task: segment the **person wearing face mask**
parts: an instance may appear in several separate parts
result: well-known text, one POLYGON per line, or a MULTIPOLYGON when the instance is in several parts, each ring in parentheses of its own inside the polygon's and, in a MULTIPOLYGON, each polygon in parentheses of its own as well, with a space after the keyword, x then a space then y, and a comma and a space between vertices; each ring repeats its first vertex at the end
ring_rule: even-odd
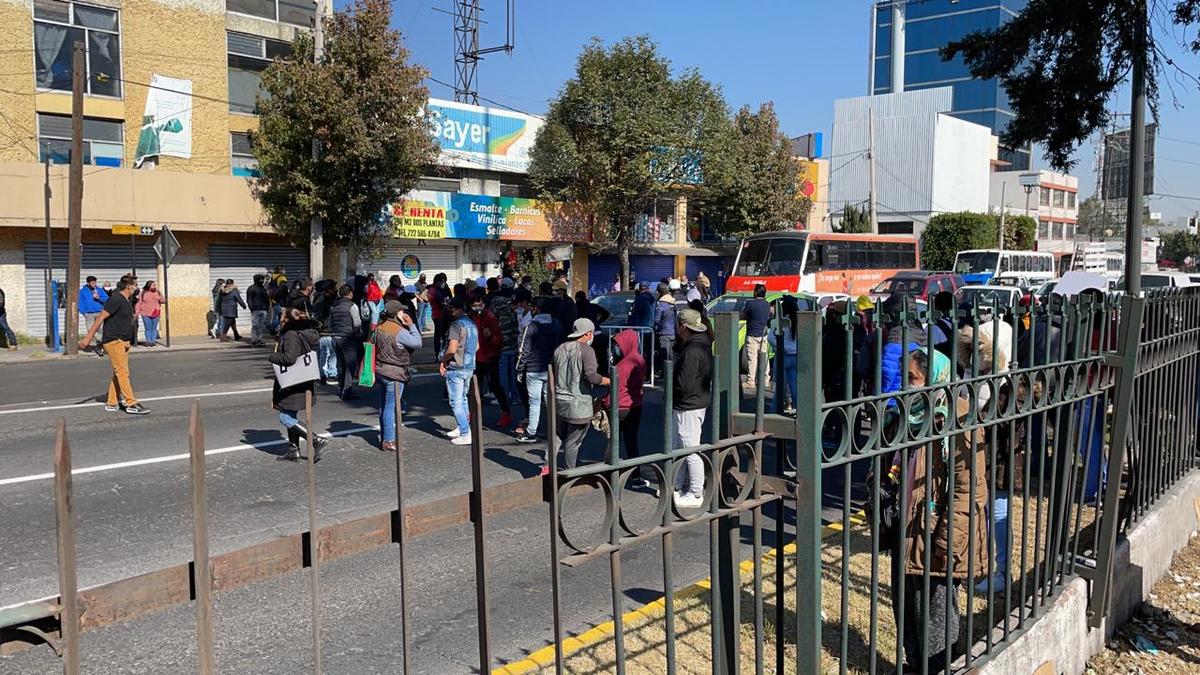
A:
POLYGON ((476 357, 476 370, 480 377, 487 382, 487 387, 495 396, 503 412, 497 424, 503 428, 512 424, 511 409, 509 399, 501 381, 499 363, 503 339, 501 326, 495 314, 486 308, 486 291, 482 288, 476 288, 471 303, 471 319, 477 329, 479 337, 479 345, 476 357))
MULTIPOLYGON (((558 410, 555 432, 559 439, 564 458, 563 468, 573 468, 577 466, 579 453, 587 433, 594 411, 594 402, 591 386, 608 386, 610 379, 599 374, 596 356, 592 346, 595 330, 592 320, 581 318, 574 321, 572 332, 566 336, 566 341, 554 351, 553 362, 555 377, 554 397, 558 410)), ((548 466, 542 470, 544 475, 548 470, 548 466)))

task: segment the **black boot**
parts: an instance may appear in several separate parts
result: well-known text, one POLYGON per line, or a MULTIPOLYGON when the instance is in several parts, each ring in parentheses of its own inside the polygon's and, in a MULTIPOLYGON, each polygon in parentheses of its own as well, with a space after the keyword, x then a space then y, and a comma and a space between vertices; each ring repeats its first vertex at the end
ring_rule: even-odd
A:
POLYGON ((322 452, 328 443, 328 439, 322 437, 308 432, 306 428, 301 425, 297 425, 291 429, 295 429, 299 437, 308 440, 309 447, 313 450, 313 463, 320 462, 322 452))
POLYGON ((289 445, 286 453, 281 459, 289 461, 299 461, 301 457, 299 446, 300 434, 298 430, 293 427, 288 427, 287 432, 289 445))

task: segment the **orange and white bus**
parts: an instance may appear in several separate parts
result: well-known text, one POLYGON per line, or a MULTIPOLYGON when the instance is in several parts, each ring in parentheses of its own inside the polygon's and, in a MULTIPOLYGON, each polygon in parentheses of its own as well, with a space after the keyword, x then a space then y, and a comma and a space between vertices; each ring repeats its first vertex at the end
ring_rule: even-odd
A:
POLYGON ((743 239, 725 291, 752 291, 757 284, 764 284, 768 291, 823 293, 867 294, 878 284, 899 271, 919 269, 918 240, 913 237, 867 234, 816 233, 795 231, 781 231, 753 235, 743 239))

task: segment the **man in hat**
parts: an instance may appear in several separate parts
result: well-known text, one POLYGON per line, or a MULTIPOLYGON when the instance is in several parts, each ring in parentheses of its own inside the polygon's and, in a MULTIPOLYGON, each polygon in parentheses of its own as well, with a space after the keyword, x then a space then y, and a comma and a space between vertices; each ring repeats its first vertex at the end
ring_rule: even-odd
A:
POLYGON ((577 306, 570 296, 567 282, 561 278, 553 282, 552 286, 553 292, 551 306, 551 312, 556 320, 564 327, 572 326, 578 317, 579 319, 577 306))
MULTIPOLYGON (((679 311, 677 327, 676 367, 673 385, 673 407, 672 412, 674 445, 675 449, 699 446, 707 408, 711 405, 712 361, 712 341, 699 311, 690 308, 679 311)), ((704 463, 697 454, 686 456, 684 470, 677 472, 675 484, 675 499, 677 507, 698 507, 703 505, 704 483, 704 463)))
POLYGON ((582 318, 574 321, 572 332, 567 335, 566 341, 555 350, 553 357, 555 380, 554 396, 558 414, 556 430, 564 456, 564 468, 573 468, 577 465, 579 451, 585 439, 594 408, 591 386, 608 386, 609 378, 601 376, 598 371, 596 355, 591 345, 594 338, 595 326, 591 320, 582 318))

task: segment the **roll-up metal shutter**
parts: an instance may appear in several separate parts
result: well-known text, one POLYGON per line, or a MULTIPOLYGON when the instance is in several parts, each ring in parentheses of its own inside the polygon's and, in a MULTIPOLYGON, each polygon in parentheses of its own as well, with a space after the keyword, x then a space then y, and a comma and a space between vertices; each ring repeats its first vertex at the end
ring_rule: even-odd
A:
POLYGON ((649 283, 652 288, 664 278, 670 278, 674 276, 674 265, 675 257, 671 255, 631 255, 630 260, 631 271, 637 282, 645 281, 649 283))
MULTIPOLYGON (((309 257, 307 251, 285 245, 221 244, 210 244, 209 249, 209 289, 215 284, 217 279, 234 279, 244 299, 255 274, 269 274, 277 265, 282 265, 289 281, 307 278, 309 274, 309 257)), ((250 311, 239 308, 237 323, 239 332, 249 332, 251 325, 250 311)))
MULTIPOLYGON (((45 271, 48 263, 46 244, 42 242, 27 242, 24 246, 25 266, 26 334, 33 336, 46 335, 46 318, 45 271)), ((85 243, 82 247, 82 258, 80 280, 81 285, 88 276, 96 276, 101 287, 106 281, 115 286, 122 276, 130 272, 134 258, 130 246, 126 244, 93 244, 85 243)), ((136 266, 141 284, 157 277, 157 259, 152 247, 152 239, 139 239, 136 249, 136 266)), ((68 244, 55 242, 53 249, 54 265, 54 278, 65 284, 68 253, 68 244)), ((65 326, 65 309, 59 309, 59 326, 65 326)), ((64 289, 64 293, 78 293, 78 289, 64 289)), ((81 334, 87 330, 81 320, 79 328, 81 334)))
POLYGON ((461 259, 458 247, 441 245, 420 245, 389 242, 385 247, 381 257, 362 266, 366 271, 374 272, 381 287, 386 287, 391 275, 400 275, 405 286, 410 287, 416 282, 420 274, 426 275, 427 282, 432 283, 436 273, 445 273, 450 286, 464 281, 461 269, 461 259), (405 257, 413 256, 405 265, 405 257))
POLYGON ((724 257, 701 256, 689 256, 686 260, 686 272, 690 281, 695 282, 701 271, 709 278, 711 293, 713 297, 723 294, 724 278, 721 274, 725 261, 724 257))
POLYGON ((588 296, 594 298, 611 291, 613 281, 619 273, 618 257, 614 255, 591 255, 588 259, 588 296))

